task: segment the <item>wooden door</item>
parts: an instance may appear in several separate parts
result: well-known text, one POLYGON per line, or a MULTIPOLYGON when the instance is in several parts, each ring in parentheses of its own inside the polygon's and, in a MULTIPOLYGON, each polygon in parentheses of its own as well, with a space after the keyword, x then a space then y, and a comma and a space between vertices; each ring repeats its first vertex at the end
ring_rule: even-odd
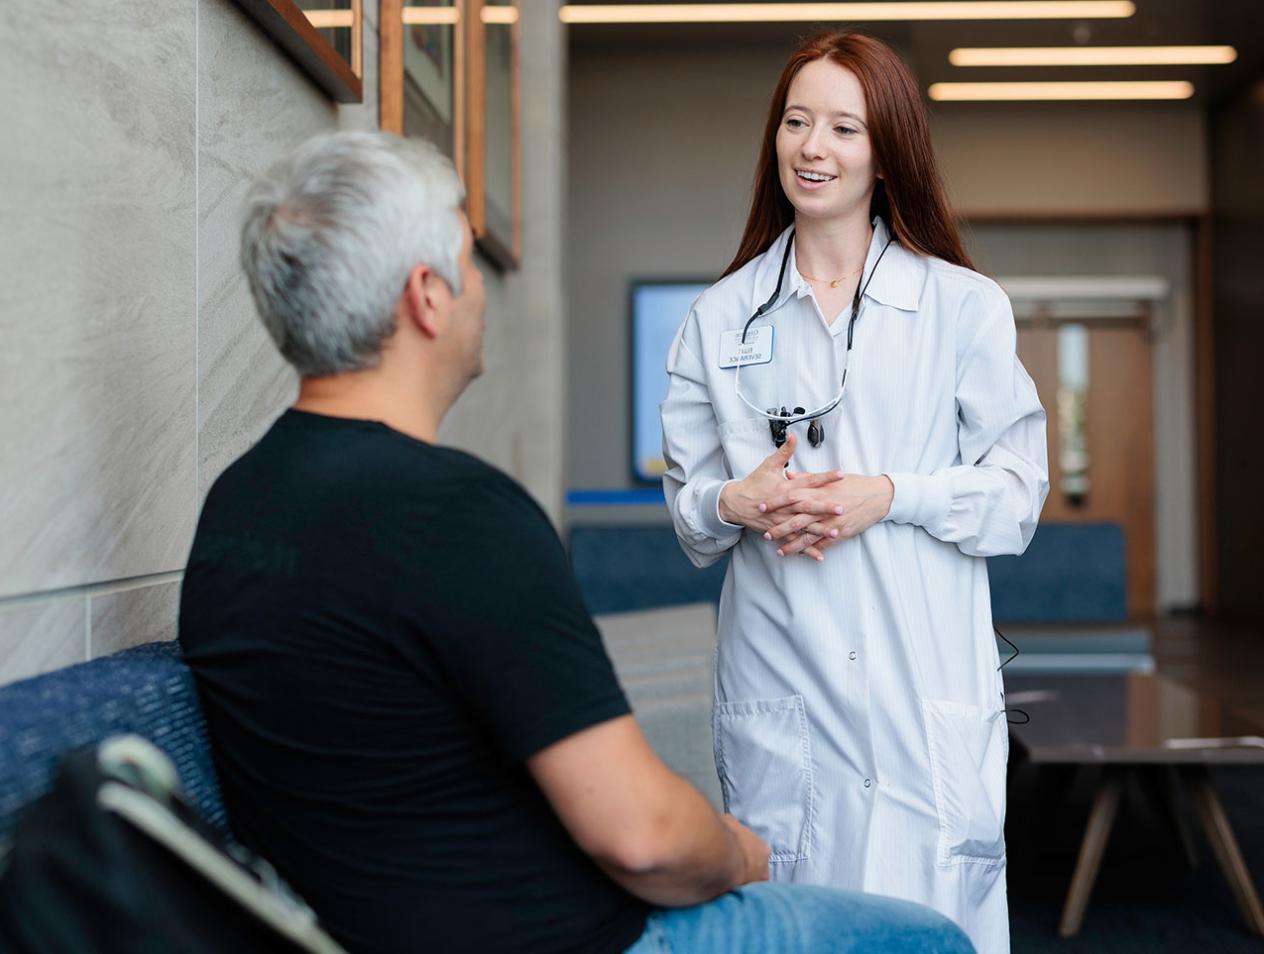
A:
POLYGON ((1155 563, 1153 418, 1151 352, 1148 331, 1142 322, 1095 322, 1088 320, 1078 324, 1019 325, 1017 353, 1035 382, 1048 419, 1050 490, 1041 523, 1114 522, 1123 526, 1127 564, 1127 609, 1132 618, 1149 617, 1155 613, 1155 563), (1060 422, 1059 401, 1067 402, 1067 341, 1058 339, 1072 327, 1086 342, 1087 374, 1078 403, 1082 414, 1082 475, 1072 453, 1070 462, 1064 452, 1068 440, 1076 441, 1064 408, 1060 422))

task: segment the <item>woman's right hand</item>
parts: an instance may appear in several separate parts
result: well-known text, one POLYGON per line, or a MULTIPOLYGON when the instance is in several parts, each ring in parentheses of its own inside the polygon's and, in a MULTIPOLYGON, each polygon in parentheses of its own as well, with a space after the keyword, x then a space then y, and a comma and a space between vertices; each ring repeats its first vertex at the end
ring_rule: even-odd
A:
POLYGON ((762 534, 783 521, 786 516, 772 511, 761 512, 760 505, 768 500, 792 491, 820 487, 841 479, 843 475, 841 471, 796 474, 792 479, 787 479, 784 471, 792 456, 797 442, 796 434, 790 432, 785 443, 759 465, 744 479, 728 482, 721 492, 718 506, 720 518, 729 523, 743 526, 762 534))

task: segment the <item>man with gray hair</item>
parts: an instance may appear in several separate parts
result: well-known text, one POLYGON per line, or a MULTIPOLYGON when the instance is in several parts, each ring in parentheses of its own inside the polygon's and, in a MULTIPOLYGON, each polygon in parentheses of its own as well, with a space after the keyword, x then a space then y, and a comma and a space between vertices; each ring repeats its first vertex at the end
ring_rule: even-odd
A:
POLYGON ((482 367, 484 293, 456 174, 432 146, 383 134, 339 133, 312 139, 251 191, 242 236, 242 262, 261 318, 277 347, 302 377, 297 402, 212 487, 203 509, 183 584, 179 637, 199 688, 230 822, 241 841, 275 864, 345 947, 356 952, 558 951, 831 952, 871 943, 890 951, 967 951, 969 945, 944 919, 915 905, 815 888, 767 884, 768 846, 735 818, 718 815, 700 794, 658 760, 639 730, 571 576, 564 551, 545 515, 515 481, 474 457, 436 443, 443 415, 482 367))

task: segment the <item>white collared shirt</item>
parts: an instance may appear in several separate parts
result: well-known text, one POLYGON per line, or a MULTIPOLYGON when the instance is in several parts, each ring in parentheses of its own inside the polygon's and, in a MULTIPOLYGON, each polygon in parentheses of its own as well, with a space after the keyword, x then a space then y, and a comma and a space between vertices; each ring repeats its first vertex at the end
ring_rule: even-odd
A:
MULTIPOLYGON (((717 751, 740 776, 743 758, 761 778, 795 778, 796 764, 774 764, 798 747, 759 740, 758 714, 785 710, 790 699, 805 712, 804 746, 812 749, 806 815, 814 851, 773 876, 901 896, 933 905, 963 925, 981 951, 1004 950, 1003 816, 1005 723, 984 556, 1022 553, 1032 538, 1048 489, 1045 417, 1033 383, 1015 355, 1016 330, 1008 298, 996 283, 975 272, 891 244, 874 271, 890 232, 878 218, 863 274, 864 287, 842 403, 823 419, 825 442, 813 449, 801 423, 791 469, 890 476, 896 492, 886 519, 827 550, 824 562, 775 556, 776 545, 720 519, 717 500, 725 482, 745 477, 774 450, 769 424, 734 393, 734 369, 722 367, 721 335, 741 328, 773 291, 790 229, 763 254, 703 292, 693 305, 669 352, 669 392, 661 406, 667 501, 681 546, 698 567, 733 553, 721 601, 717 666, 717 751), (953 836, 955 804, 970 838, 953 836), (932 752, 943 756, 938 776, 932 766, 932 752)), ((773 328, 772 361, 741 368, 741 389, 757 408, 820 408, 838 393, 850 307, 827 323, 791 252, 779 301, 753 325, 773 328)), ((746 778, 740 810, 773 838, 783 837, 785 792, 746 778)))

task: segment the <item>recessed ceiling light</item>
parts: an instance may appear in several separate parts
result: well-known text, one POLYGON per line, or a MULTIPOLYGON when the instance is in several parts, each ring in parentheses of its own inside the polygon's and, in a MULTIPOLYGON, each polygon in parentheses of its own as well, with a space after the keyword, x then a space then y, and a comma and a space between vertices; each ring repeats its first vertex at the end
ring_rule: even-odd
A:
POLYGON ((947 20, 1038 19, 1090 19, 1131 17, 1135 12, 1135 4, 1129 0, 920 0, 903 2, 731 3, 671 3, 563 5, 558 13, 563 23, 572 24, 723 23, 759 22, 947 20))
POLYGON ((1190 98, 1194 92, 1193 84, 1183 81, 1140 81, 1136 82, 1069 82, 963 83, 947 82, 931 84, 928 91, 931 99, 939 101, 1116 100, 1181 100, 1190 98))
POLYGON ((956 66, 1112 66, 1135 65, 1203 65, 1232 63, 1238 56, 1233 46, 1191 46, 1079 47, 978 48, 957 48, 949 53, 949 62, 956 66))

